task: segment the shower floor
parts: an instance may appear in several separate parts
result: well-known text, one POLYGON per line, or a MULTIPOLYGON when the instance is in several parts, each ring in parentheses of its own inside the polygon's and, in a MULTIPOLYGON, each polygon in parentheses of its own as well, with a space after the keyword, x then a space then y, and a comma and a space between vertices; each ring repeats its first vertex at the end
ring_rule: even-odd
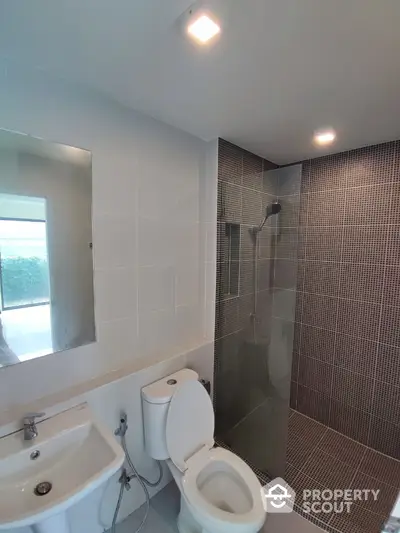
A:
POLYGON ((290 414, 285 480, 296 491, 296 511, 313 522, 321 528, 333 533, 378 533, 389 515, 400 489, 400 461, 392 459, 348 438, 313 420, 293 410, 290 414), (314 514, 305 514, 301 506, 304 489, 317 489, 321 490, 325 489, 372 489, 380 491, 377 500, 370 499, 351 504, 350 513, 314 514))

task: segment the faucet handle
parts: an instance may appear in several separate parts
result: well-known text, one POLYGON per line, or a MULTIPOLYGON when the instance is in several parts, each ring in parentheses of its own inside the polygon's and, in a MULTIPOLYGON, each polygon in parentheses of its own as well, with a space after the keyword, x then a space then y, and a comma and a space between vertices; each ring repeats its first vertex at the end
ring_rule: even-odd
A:
POLYGON ((45 414, 44 412, 29 412, 25 414, 23 418, 24 422, 24 424, 31 424, 35 422, 36 418, 40 418, 46 415, 45 414))

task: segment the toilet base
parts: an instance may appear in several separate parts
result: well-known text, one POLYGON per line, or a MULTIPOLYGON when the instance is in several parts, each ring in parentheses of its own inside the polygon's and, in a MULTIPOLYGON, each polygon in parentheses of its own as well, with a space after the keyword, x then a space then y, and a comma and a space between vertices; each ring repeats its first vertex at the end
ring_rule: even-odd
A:
POLYGON ((205 530, 202 527, 195 519, 192 514, 184 498, 181 495, 180 507, 180 511, 177 520, 177 524, 179 533, 212 533, 205 530))

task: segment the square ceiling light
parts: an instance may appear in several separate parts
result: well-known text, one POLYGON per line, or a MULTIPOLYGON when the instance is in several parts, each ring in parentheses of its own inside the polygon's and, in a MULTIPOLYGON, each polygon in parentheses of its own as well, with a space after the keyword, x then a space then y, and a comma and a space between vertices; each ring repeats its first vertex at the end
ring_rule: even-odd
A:
POLYGON ((211 14, 201 11, 194 14, 189 20, 187 24, 187 34, 194 40, 199 44, 204 45, 210 42, 215 39, 217 35, 219 35, 221 31, 221 27, 211 14))

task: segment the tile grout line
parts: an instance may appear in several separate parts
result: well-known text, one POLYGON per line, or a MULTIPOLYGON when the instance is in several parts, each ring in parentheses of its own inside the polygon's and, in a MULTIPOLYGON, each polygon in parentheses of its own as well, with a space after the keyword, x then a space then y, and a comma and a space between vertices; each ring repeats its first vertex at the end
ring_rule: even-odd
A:
POLYGON ((307 473, 302 469, 304 468, 305 469, 312 456, 318 448, 329 428, 325 424, 321 424, 324 425, 325 429, 322 435, 312 450, 310 454, 304 462, 302 467, 301 467, 299 471, 314 481, 318 483, 318 481, 314 479, 310 476, 307 476, 307 473))
MULTIPOLYGON (((382 324, 385 292, 386 276, 388 266, 387 262, 389 245, 389 229, 387 227, 385 237, 385 255, 383 275, 382 286, 381 291, 382 291, 380 303, 380 310, 377 342, 379 343, 382 333, 382 324)), ((375 360, 373 382, 371 394, 371 414, 369 420, 367 439, 368 446, 370 442, 372 430, 373 418, 375 410, 374 408, 375 402, 376 385, 377 381, 376 377, 377 375, 378 363, 379 345, 378 343, 375 353, 375 360)), ((390 192, 389 213, 391 213, 392 204, 394 201, 392 185, 390 188, 390 192)), ((393 161, 393 168, 394 166, 394 159, 393 161)))
MULTIPOLYGON (((336 313, 334 335, 333 358, 333 365, 336 360, 337 339, 338 335, 339 307, 340 300, 338 297, 336 305, 336 313)), ((328 426, 331 422, 332 408, 333 391, 335 371, 333 366, 332 371, 330 388, 329 401, 328 426)), ((342 261, 343 253, 344 229, 342 229, 341 234, 341 240, 339 254, 340 262, 342 261)), ((347 152, 345 162, 345 168, 346 184, 347 186, 348 173, 348 169, 349 155, 347 152)), ((346 212, 347 192, 346 194, 346 187, 344 190, 344 198, 343 221, 345 221, 346 212)), ((340 266, 339 270, 338 287, 338 291, 340 292, 342 272, 342 266, 340 266)))
MULTIPOLYGON (((308 215, 308 209, 309 195, 307 194, 304 195, 306 204, 304 212, 306 216, 306 225, 301 227, 300 223, 301 207, 302 185, 303 174, 301 174, 300 193, 299 212, 299 216, 298 239, 299 239, 301 228, 304 227, 304 233, 303 238, 305 242, 301 243, 304 248, 304 261, 306 261, 307 245, 307 237, 308 215)), ((298 406, 299 400, 299 381, 298 379, 300 374, 301 360, 302 359, 301 348, 303 324, 302 324, 304 308, 304 299, 302 295, 301 300, 301 317, 299 336, 299 350, 297 366, 296 400, 296 407, 298 406)), ((303 272, 302 289, 304 294, 304 289, 306 270, 306 262, 303 265, 303 272)), ((310 180, 310 175, 312 164, 312 160, 309 160, 308 176, 305 181, 310 180)), ((297 248, 297 272, 298 270, 298 250, 297 248)), ((296 290, 296 300, 298 295, 296 290)), ((297 283, 296 286, 297 289, 297 283)))
MULTIPOLYGON (((375 187, 383 188, 388 186, 395 185, 399 184, 400 180, 391 180, 386 182, 382 182, 372 183, 364 185, 355 185, 347 187, 341 187, 312 190, 308 188, 304 189, 304 193, 315 195, 321 195, 327 193, 331 193, 340 192, 346 189, 347 190, 369 189, 375 187)), ((271 196, 275 196, 269 192, 265 192, 263 188, 259 189, 243 185, 241 180, 241 184, 236 183, 228 179, 224 179, 218 176, 218 181, 229 184, 234 187, 242 187, 247 190, 254 192, 265 194, 271 196)), ((305 160, 297 164, 303 164, 307 162, 311 163, 313 159, 309 160, 305 160)), ((286 195, 280 195, 283 197, 288 197, 295 196, 295 194, 290 194, 286 195)), ((268 171, 263 171, 263 173, 272 170, 278 170, 283 167, 278 167, 275 169, 271 169, 268 171)), ((394 166, 394 159, 393 164, 394 166)))

